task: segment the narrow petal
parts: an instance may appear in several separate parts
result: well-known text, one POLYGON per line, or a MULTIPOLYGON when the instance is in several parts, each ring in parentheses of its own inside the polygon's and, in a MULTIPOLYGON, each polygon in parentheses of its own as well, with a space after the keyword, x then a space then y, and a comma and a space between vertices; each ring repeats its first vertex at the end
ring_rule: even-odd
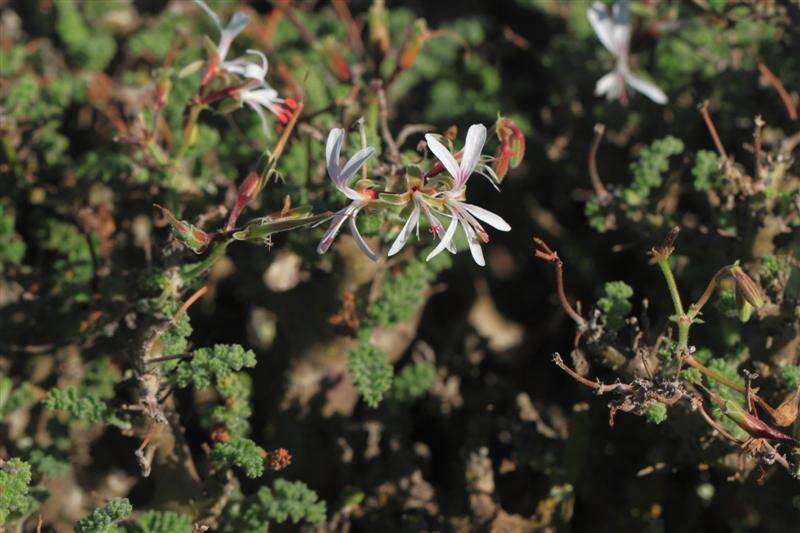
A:
POLYGON ((269 136, 270 131, 268 122, 265 114, 262 107, 253 101, 247 100, 245 102, 256 112, 260 119, 262 124, 262 129, 265 135, 265 136, 269 136))
POLYGON ((616 71, 612 71, 601 77, 596 84, 594 94, 597 96, 602 96, 606 95, 609 99, 614 99, 618 97, 620 90, 619 86, 620 82, 620 76, 616 71))
POLYGON ((458 225, 458 218, 454 214, 446 232, 439 243, 429 254, 425 260, 428 261, 440 253, 445 249, 452 250, 451 243, 458 225))
POLYGON ((655 102, 662 105, 667 103, 668 99, 666 95, 662 90, 652 83, 635 76, 631 72, 626 72, 624 78, 626 83, 639 92, 643 94, 655 102))
POLYGON ((587 17, 596 34, 603 45, 614 55, 619 55, 619 50, 614 35, 614 25, 613 20, 606 7, 602 2, 596 1, 591 5, 587 11, 587 17))
POLYGON ((346 185, 350 179, 367 160, 373 155, 375 151, 374 147, 367 147, 360 150, 346 162, 340 173, 338 181, 342 185, 346 185))
POLYGON ((429 206, 423 201, 415 201, 423 213, 427 221, 429 226, 434 232, 437 238, 441 238, 444 233, 444 228, 442 225, 432 212, 429 206))
POLYGON ((241 33, 244 29, 250 22, 250 17, 246 14, 244 12, 238 11, 232 17, 224 31, 230 34, 234 37, 241 33))
POLYGON ((629 2, 626 0, 619 0, 612 8, 613 27, 612 32, 612 37, 615 48, 620 55, 626 55, 629 47, 631 31, 630 22, 630 13, 629 2))
POLYGON ((212 19, 217 27, 222 31, 222 25, 220 20, 217 14, 202 0, 194 0, 195 4, 205 11, 208 16, 212 19))
POLYGON ((463 149, 459 173, 457 177, 457 184, 453 189, 458 189, 464 186, 467 180, 472 173, 479 159, 486 140, 486 129, 484 125, 480 124, 474 124, 470 126, 467 134, 465 144, 463 149))
POLYGON ((478 206, 465 203, 459 204, 478 219, 501 231, 510 231, 511 227, 507 222, 498 215, 478 206))
POLYGON ((392 256, 399 252, 406 244, 414 228, 418 225, 420 210, 418 206, 415 206, 407 220, 390 248, 388 252, 388 256, 392 256))
POLYGON ((352 204, 337 212, 334 216, 331 224, 317 247, 317 252, 320 254, 324 254, 330 247, 333 241, 344 223, 355 209, 352 204))
POLYGON ((328 174, 333 181, 338 184, 339 178, 339 162, 341 147, 345 134, 344 130, 339 128, 334 128, 329 133, 326 144, 326 161, 328 174))
POLYGON ((360 208, 355 210, 350 218, 349 223, 350 231, 355 241, 359 248, 370 260, 375 261, 377 260, 377 256, 369 247, 358 230, 356 222, 356 214, 360 208))
POLYGON ((231 19, 226 27, 222 29, 218 49, 218 58, 220 62, 224 62, 225 59, 232 43, 238 35, 250 22, 250 18, 242 12, 236 12, 231 19))
POLYGON ((459 172, 459 168, 458 164, 453 156, 447 148, 431 134, 426 134, 425 138, 429 148, 439 160, 454 179, 457 179, 459 172))
POLYGON ((466 235, 467 241, 474 261, 480 266, 485 266, 485 262, 481 246, 473 228, 468 223, 466 220, 462 219, 460 221, 463 229, 466 235))

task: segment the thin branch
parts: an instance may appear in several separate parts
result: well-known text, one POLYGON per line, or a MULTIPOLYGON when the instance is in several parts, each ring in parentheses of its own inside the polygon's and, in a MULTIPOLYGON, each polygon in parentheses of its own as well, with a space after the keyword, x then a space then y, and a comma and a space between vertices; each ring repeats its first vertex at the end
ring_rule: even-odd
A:
POLYGON ((755 179, 757 180, 761 179, 762 174, 761 157, 761 153, 763 130, 765 123, 761 116, 759 114, 755 119, 755 125, 756 127, 754 135, 754 149, 755 179))
POLYGON ((423 133, 435 130, 435 126, 428 124, 408 124, 401 129, 397 136, 396 143, 398 147, 403 146, 407 139, 412 135, 418 133, 423 133))
POLYGON ((792 121, 796 121, 798 117, 797 109, 791 97, 783 85, 780 79, 763 63, 759 62, 758 66, 761 73, 768 81, 778 93, 783 103, 787 110, 789 116, 792 121))
POLYGON ((388 123, 388 106, 385 91, 382 82, 376 79, 375 86, 378 98, 379 118, 382 137, 388 148, 389 152, 389 159, 395 162, 399 161, 400 155, 399 148, 390 131, 388 123))
POLYGON ((597 152, 605 131, 605 124, 599 123, 594 126, 594 136, 589 153, 588 160, 588 168, 592 185, 597 196, 602 199, 611 196, 601 180, 597 169, 596 158, 597 152))
POLYGON ((610 385, 595 381, 590 380, 582 376, 567 366, 564 362, 560 354, 556 353, 553 356, 553 363, 564 371, 574 379, 584 385, 595 390, 599 395, 619 389, 622 390, 630 390, 631 386, 621 382, 610 385))
POLYGON ((203 286, 190 296, 178 310, 172 318, 157 328, 149 340, 145 344, 143 348, 144 357, 142 358, 144 362, 148 362, 148 357, 155 345, 156 341, 162 337, 172 326, 174 326, 184 313, 200 298, 208 292, 208 286, 203 286))
POLYGON ((535 252, 536 257, 555 264, 556 274, 557 291, 562 306, 565 311, 576 323, 581 328, 585 328, 587 323, 585 319, 573 308, 566 296, 564 291, 563 274, 563 263, 555 251, 551 250, 547 244, 540 238, 534 236, 534 242, 537 248, 535 252))
POLYGON ((737 444, 741 444, 741 441, 733 436, 717 421, 710 416, 706 410, 701 398, 696 397, 691 400, 692 407, 699 411, 701 415, 707 423, 710 426, 721 435, 721 436, 730 441, 737 444))
POLYGON ((698 108, 703 118, 720 156, 727 161, 728 157, 708 110, 709 101, 705 100, 698 108))

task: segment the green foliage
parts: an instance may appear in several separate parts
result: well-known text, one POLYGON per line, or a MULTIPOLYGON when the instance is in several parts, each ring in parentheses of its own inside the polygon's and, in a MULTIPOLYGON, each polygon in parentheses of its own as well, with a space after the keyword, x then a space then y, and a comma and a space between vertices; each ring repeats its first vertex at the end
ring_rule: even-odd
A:
POLYGON ((633 289, 628 285, 620 280, 613 282, 607 282, 604 286, 604 296, 598 300, 597 305, 603 316, 607 327, 610 331, 615 332, 624 326, 627 317, 632 309, 631 298, 633 295, 633 289))
POLYGON ((318 496, 303 483, 299 481, 291 482, 281 479, 276 479, 273 484, 272 489, 265 487, 260 488, 257 492, 232 508, 228 508, 228 515, 231 520, 224 529, 225 532, 255 533, 262 531, 271 523, 279 524, 291 520, 293 524, 297 524, 303 520, 314 525, 319 525, 325 520, 326 510, 326 505, 324 501, 319 501, 318 496))
POLYGON ((127 498, 113 498, 104 506, 93 510, 89 515, 78 521, 75 525, 75 529, 76 533, 111 533, 118 530, 116 524, 128 518, 134 509, 127 498))
MULTIPOLYGON (((421 258, 414 258, 410 260, 402 272, 384 280, 379 297, 369 306, 364 326, 365 328, 389 326, 409 318, 418 310, 422 293, 429 288, 430 284, 439 272, 450 266, 451 260, 447 254, 440 254, 428 263, 421 258)), ((424 252, 419 255, 424 258, 424 252)))
POLYGON ((55 4, 58 12, 58 18, 56 29, 60 38, 64 43, 68 51, 76 63, 85 68, 96 70, 103 70, 116 52, 116 43, 110 34, 100 31, 98 27, 89 28, 80 11, 80 5, 72 0, 60 0, 55 4))
POLYGON ((786 273, 791 268, 791 264, 786 256, 782 256, 769 255, 762 258, 760 272, 762 278, 762 282, 766 284, 778 279, 781 275, 786 273))
POLYGON ((245 474, 251 478, 257 478, 264 474, 264 459, 266 452, 253 441, 246 438, 234 438, 227 442, 217 443, 210 453, 209 457, 217 468, 232 467, 238 467, 244 470, 245 474))
POLYGON ((800 365, 788 365, 780 368, 780 379, 783 386, 791 390, 795 390, 800 384, 800 365))
POLYGON ((669 158, 684 151, 684 143, 679 139, 672 136, 667 136, 662 139, 656 140, 649 146, 643 149, 637 161, 631 164, 630 170, 633 175, 633 180, 630 186, 622 193, 626 203, 632 206, 640 206, 646 201, 652 189, 660 187, 665 179, 663 175, 669 168, 669 158))
POLYGON ((44 404, 48 409, 66 411, 70 417, 79 420, 93 423, 110 420, 111 412, 106 402, 97 396, 89 393, 85 393, 73 386, 62 388, 54 388, 48 391, 44 404))
POLYGON ((30 450, 26 457, 26 461, 30 464, 37 474, 45 478, 53 479, 65 473, 69 470, 70 466, 68 459, 56 450, 52 449, 46 449, 36 448, 30 450))
POLYGON ((206 428, 211 429, 220 426, 225 427, 230 435, 234 437, 245 436, 251 428, 248 420, 252 413, 250 402, 252 386, 251 378, 246 374, 237 372, 218 379, 216 385, 217 390, 223 400, 220 405, 214 405, 203 414, 201 421, 206 428))
POLYGON ((694 188, 701 191, 709 191, 721 187, 724 180, 724 176, 721 171, 721 162, 718 156, 715 152, 704 150, 699 150, 696 156, 696 161, 692 170, 692 174, 694 178, 694 188))
POLYGON ((212 379, 220 380, 225 378, 235 371, 239 371, 243 368, 253 368, 256 364, 256 358, 253 350, 246 350, 240 345, 224 345, 220 344, 210 348, 201 348, 194 351, 192 357, 187 361, 183 361, 177 366, 176 380, 177 386, 186 387, 192 384, 198 389, 206 388, 212 384, 212 379))
POLYGON ((26 246, 24 242, 15 231, 15 222, 13 213, 9 212, 4 204, 0 201, 0 275, 11 265, 19 265, 22 261, 25 254, 26 246))
POLYGON ((656 402, 649 405, 646 410, 646 418, 648 422, 658 425, 665 421, 667 418, 667 409, 664 403, 656 402))
POLYGON ((191 516, 173 511, 148 511, 138 516, 134 523, 127 523, 122 526, 126 533, 191 533, 193 530, 193 521, 191 516))
POLYGON ((392 385, 393 375, 393 366, 389 363, 387 354, 380 350, 364 339, 360 341, 357 347, 348 354, 348 370, 353 379, 356 388, 361 396, 369 406, 376 408, 392 385))
POLYGON ((394 379, 391 386, 391 399, 398 402, 409 402, 422 397, 429 391, 436 377, 436 368, 432 363, 426 362, 418 362, 406 366, 402 370, 394 379))
POLYGON ((31 466, 20 459, 13 457, 0 466, 0 525, 6 524, 10 517, 24 515, 24 511, 29 507, 29 503, 28 496, 30 488, 31 476, 31 466))
POLYGON ((15 388, 10 377, 0 377, 0 423, 8 416, 18 410, 29 406, 37 401, 37 397, 33 388, 30 384, 25 383, 15 388))

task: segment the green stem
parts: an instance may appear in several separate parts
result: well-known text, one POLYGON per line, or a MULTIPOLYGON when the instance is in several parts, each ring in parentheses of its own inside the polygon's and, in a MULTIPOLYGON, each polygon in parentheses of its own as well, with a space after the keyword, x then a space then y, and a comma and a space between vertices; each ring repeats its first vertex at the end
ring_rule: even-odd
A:
POLYGON ((663 255, 657 258, 658 264, 663 274, 668 286, 672 300, 679 330, 678 347, 678 352, 685 352, 688 347, 689 330, 693 321, 684 311, 681 299, 674 276, 669 266, 667 256, 663 255))
POLYGON ((213 266, 214 263, 224 255, 227 247, 233 240, 226 240, 217 244, 216 244, 207 257, 201 261, 184 267, 182 274, 185 282, 201 275, 213 266))
POLYGON ((670 268, 666 257, 658 257, 658 264, 666 280, 673 302, 675 313, 678 317, 685 315, 683 308, 681 299, 674 276, 670 268))

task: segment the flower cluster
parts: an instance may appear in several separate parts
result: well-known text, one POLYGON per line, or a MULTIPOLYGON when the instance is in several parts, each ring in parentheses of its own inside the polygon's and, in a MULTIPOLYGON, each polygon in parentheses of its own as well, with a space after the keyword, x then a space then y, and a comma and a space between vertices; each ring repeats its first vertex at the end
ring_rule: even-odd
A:
POLYGON ((400 194, 375 191, 372 181, 364 179, 358 181, 353 189, 349 184, 352 178, 374 153, 374 148, 368 147, 359 151, 342 166, 338 163, 345 134, 343 129, 334 129, 329 133, 326 149, 327 171, 335 187, 352 202, 333 216, 333 220, 317 249, 320 254, 328 250, 345 221, 349 221, 349 228, 358 246, 370 259, 375 260, 376 256, 359 233, 355 220, 359 212, 365 207, 386 208, 401 206, 410 210, 406 220, 388 252, 389 257, 396 254, 406 245, 412 233, 419 234, 420 219, 424 218, 433 237, 440 240, 427 257, 428 261, 446 249, 451 253, 457 253, 454 240, 457 229, 461 227, 475 262, 483 267, 485 262, 480 242, 487 243, 490 237, 483 227, 481 221, 501 231, 510 231, 510 225, 499 216, 478 206, 465 202, 467 181, 476 170, 491 177, 491 171, 485 164, 491 157, 482 157, 482 150, 486 140, 486 127, 476 123, 469 128, 463 149, 454 155, 436 136, 429 134, 425 136, 428 147, 438 160, 424 175, 413 165, 406 172, 407 191, 400 194), (450 219, 446 231, 440 219, 450 219), (447 176, 438 176, 446 169, 447 176))
POLYGON ((217 14, 208 7, 203 0, 194 0, 197 5, 205 11, 219 29, 220 37, 215 53, 211 58, 203 83, 204 84, 215 74, 220 71, 243 79, 245 83, 238 92, 240 103, 248 106, 256 112, 261 120, 264 131, 269 131, 265 110, 274 114, 282 124, 286 124, 291 117, 291 111, 297 107, 296 102, 290 98, 281 98, 276 90, 270 86, 266 79, 268 68, 268 60, 262 52, 250 49, 245 52, 254 59, 246 56, 227 61, 227 55, 234 40, 250 22, 249 16, 242 12, 236 12, 231 18, 227 25, 223 26, 217 14))
POLYGON ((588 18, 600 41, 614 56, 616 63, 615 69, 599 79, 595 88, 595 94, 599 96, 605 95, 610 100, 619 99, 624 105, 627 101, 626 85, 643 94, 658 104, 666 104, 668 100, 664 92, 652 83, 636 76, 631 72, 628 64, 631 29, 629 9, 629 1, 621 0, 614 5, 610 14, 606 5, 598 1, 594 2, 587 11, 588 18))

